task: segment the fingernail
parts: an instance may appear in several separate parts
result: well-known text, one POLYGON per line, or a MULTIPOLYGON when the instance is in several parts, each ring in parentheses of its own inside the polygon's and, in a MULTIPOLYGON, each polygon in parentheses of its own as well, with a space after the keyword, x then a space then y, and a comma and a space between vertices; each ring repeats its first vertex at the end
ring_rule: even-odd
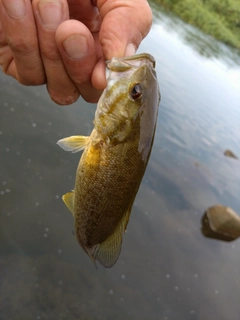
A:
POLYGON ((82 59, 87 56, 88 52, 88 44, 86 38, 80 35, 71 35, 73 36, 69 36, 63 43, 63 47, 67 55, 71 58, 77 60, 82 59))
POLYGON ((130 56, 135 54, 136 50, 135 46, 131 43, 129 43, 126 48, 125 54, 126 56, 130 56))
POLYGON ((21 19, 26 13, 26 8, 25 1, 23 0, 17 0, 19 1, 13 0, 2 0, 2 2, 9 16, 16 19, 21 19))
POLYGON ((50 29, 56 29, 63 20, 63 6, 61 1, 59 0, 41 0, 38 4, 38 9, 40 17, 45 28, 50 29))

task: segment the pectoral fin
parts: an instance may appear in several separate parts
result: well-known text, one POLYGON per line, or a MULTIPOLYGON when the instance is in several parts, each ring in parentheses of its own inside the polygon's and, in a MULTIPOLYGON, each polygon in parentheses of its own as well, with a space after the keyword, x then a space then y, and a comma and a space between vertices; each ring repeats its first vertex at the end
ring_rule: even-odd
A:
POLYGON ((68 209, 72 212, 72 213, 74 217, 74 191, 71 191, 71 192, 64 194, 62 197, 63 200, 68 209))
POLYGON ((74 153, 78 152, 84 149, 88 143, 90 138, 89 136, 71 136, 66 138, 60 139, 57 143, 58 145, 66 151, 70 151, 73 153, 74 153))
POLYGON ((105 241, 100 244, 96 246, 95 251, 93 255, 95 260, 96 259, 105 267, 111 268, 116 262, 118 258, 121 251, 122 239, 123 233, 125 232, 129 219, 131 212, 131 207, 125 214, 120 222, 117 227, 113 234, 108 237, 105 241))

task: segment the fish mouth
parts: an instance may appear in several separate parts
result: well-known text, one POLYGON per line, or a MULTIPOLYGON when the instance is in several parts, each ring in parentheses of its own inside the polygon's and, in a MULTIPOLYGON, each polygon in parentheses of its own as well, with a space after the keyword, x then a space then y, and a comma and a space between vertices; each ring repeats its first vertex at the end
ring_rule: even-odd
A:
POLYGON ((153 56, 151 54, 147 53, 142 53, 138 54, 135 54, 135 55, 118 58, 113 57, 111 60, 107 60, 106 63, 107 69, 114 72, 124 72, 129 70, 134 67, 134 68, 138 68, 143 65, 148 64, 150 64, 152 68, 155 68, 155 60, 153 56))

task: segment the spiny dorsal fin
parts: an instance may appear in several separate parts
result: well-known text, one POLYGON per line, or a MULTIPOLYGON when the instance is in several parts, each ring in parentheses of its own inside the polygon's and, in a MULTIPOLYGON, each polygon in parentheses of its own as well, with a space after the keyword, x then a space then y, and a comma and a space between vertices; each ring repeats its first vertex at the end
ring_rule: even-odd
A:
POLYGON ((109 236, 106 240, 97 246, 96 247, 94 254, 94 259, 98 260, 104 267, 108 267, 109 268, 113 266, 116 262, 118 258, 121 251, 122 237, 124 232, 125 232, 130 215, 131 211, 131 207, 125 214, 120 222, 117 227, 113 234, 109 236))
POLYGON ((60 139, 57 143, 58 145, 66 151, 70 151, 73 153, 74 153, 78 152, 84 149, 88 143, 90 138, 89 136, 71 136, 66 138, 60 139))
POLYGON ((74 191, 70 191, 72 192, 69 192, 63 195, 62 198, 64 202, 67 207, 71 212, 73 215, 74 217, 74 191))

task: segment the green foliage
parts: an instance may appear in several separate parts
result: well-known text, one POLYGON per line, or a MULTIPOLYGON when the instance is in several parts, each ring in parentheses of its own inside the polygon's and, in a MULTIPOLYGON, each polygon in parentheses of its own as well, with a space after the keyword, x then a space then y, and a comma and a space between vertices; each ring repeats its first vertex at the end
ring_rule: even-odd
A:
POLYGON ((172 11, 185 21, 197 27, 206 33, 210 34, 217 39, 229 45, 240 49, 240 0, 153 0, 153 2, 157 3, 163 6, 167 9, 172 11))

